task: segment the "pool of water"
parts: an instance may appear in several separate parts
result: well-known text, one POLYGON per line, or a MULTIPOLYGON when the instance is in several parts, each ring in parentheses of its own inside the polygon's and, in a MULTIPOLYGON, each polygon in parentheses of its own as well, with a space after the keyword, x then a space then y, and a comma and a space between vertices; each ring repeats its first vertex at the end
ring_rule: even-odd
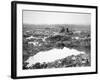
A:
POLYGON ((68 56, 74 55, 85 54, 85 52, 76 50, 77 49, 72 49, 65 47, 63 49, 59 49, 55 48, 48 51, 42 51, 37 53, 36 55, 29 57, 30 58, 25 61, 26 62, 28 63, 27 67, 31 67, 33 64, 47 62, 45 63, 56 61, 54 60, 62 59, 68 56))

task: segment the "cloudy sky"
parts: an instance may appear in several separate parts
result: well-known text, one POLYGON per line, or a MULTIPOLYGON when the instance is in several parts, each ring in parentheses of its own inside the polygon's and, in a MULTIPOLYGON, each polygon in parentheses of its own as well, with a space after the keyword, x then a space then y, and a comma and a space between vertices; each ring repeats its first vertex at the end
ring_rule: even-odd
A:
POLYGON ((70 12, 66 13, 54 12, 50 12, 36 11, 23 11, 23 23, 26 24, 78 24, 89 25, 91 22, 91 14, 87 14, 77 13, 68 13, 70 12))

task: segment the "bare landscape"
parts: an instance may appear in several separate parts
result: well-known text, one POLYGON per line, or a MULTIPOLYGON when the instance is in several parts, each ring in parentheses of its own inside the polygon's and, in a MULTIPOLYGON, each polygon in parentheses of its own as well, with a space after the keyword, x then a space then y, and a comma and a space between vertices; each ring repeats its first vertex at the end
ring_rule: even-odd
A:
POLYGON ((24 70, 33 69, 42 69, 55 68, 59 68, 76 67, 82 67, 91 66, 91 47, 91 36, 90 25, 86 25, 68 24, 43 24, 39 25, 31 24, 23 24, 23 68, 24 70))

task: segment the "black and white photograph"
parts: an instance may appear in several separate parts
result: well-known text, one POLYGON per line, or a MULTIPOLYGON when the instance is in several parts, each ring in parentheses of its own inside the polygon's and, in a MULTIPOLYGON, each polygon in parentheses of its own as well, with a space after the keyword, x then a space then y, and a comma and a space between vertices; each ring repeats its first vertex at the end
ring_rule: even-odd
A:
POLYGON ((12 19, 13 45, 14 43, 12 50, 13 48, 12 55, 12 64, 13 62, 12 69, 12 77, 14 78, 35 77, 39 77, 54 76, 81 74, 93 74, 97 73, 97 41, 97 32, 96 34, 97 28, 97 7, 95 6, 90 6, 82 5, 84 6, 79 5, 55 4, 44 3, 18 2, 13 2, 12 5, 12 15, 13 13, 12 19))
POLYGON ((33 11, 23 10, 23 69, 43 69, 54 68, 58 68, 77 67, 82 67, 91 66, 91 14, 87 13, 80 13, 62 12, 53 12, 47 11, 49 12, 43 11, 33 11))

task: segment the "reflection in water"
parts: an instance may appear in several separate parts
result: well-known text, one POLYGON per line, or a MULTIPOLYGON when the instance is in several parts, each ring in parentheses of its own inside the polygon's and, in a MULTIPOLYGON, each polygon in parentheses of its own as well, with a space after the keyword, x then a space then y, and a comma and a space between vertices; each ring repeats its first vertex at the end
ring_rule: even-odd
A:
POLYGON ((74 55, 85 54, 85 52, 79 51, 74 49, 70 49, 65 47, 62 49, 57 49, 55 48, 51 50, 47 51, 42 51, 37 53, 36 55, 29 57, 29 59, 25 61, 28 63, 27 67, 29 67, 33 65, 34 64, 39 62, 40 63, 47 62, 45 63, 52 62, 58 59, 62 59, 68 56, 74 55))

